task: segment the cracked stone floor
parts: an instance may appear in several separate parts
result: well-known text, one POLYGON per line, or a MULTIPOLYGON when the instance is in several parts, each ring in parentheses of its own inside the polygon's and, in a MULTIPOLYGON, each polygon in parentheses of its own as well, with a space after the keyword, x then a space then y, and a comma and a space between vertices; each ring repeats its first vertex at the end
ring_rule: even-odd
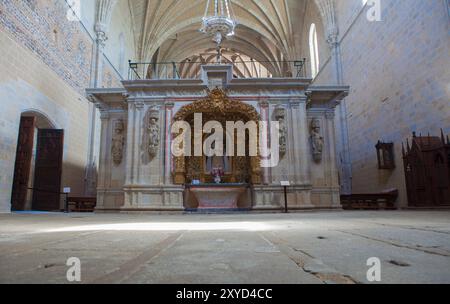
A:
POLYGON ((383 212, 319 212, 288 214, 179 215, 33 214, 0 215, 0 283, 67 283, 66 273, 69 268, 66 263, 71 256, 81 260, 81 283, 219 283, 273 283, 367 283, 368 259, 376 256, 381 262, 381 283, 450 283, 450 211, 409 211, 383 212))

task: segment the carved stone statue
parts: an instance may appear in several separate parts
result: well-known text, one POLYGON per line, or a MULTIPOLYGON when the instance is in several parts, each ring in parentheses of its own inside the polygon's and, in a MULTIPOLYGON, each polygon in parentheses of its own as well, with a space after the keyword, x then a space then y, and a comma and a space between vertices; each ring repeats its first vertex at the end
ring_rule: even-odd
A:
POLYGON ((281 157, 285 155, 287 150, 287 135, 286 116, 286 112, 284 108, 277 108, 275 111, 274 116, 275 114, 275 118, 279 123, 279 149, 280 155, 281 157))
POLYGON ((320 120, 316 119, 314 119, 311 123, 311 139, 313 158, 315 162, 321 162, 322 160, 322 156, 324 144, 324 139, 322 135, 321 134, 321 125, 320 120))
POLYGON ((157 155, 160 144, 160 135, 159 116, 159 112, 155 110, 154 110, 149 113, 148 124, 148 153, 151 159, 152 159, 157 155))
POLYGON ((119 120, 115 123, 114 128, 114 132, 112 140, 112 158, 115 165, 118 166, 122 163, 124 146, 125 144, 125 138, 124 133, 125 129, 123 120, 119 120))

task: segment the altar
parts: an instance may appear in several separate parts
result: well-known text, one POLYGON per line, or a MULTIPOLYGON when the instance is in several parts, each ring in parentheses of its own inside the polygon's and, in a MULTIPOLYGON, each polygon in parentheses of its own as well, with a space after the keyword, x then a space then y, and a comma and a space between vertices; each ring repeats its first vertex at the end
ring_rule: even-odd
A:
POLYGON ((88 98, 99 108, 101 123, 100 153, 97 184, 97 203, 96 212, 142 212, 181 211, 198 208, 262 210, 280 210, 284 205, 284 194, 280 181, 290 181, 288 200, 290 210, 323 209, 341 209, 335 143, 335 108, 348 93, 349 88, 344 86, 320 86, 311 84, 311 79, 303 78, 234 78, 232 65, 213 64, 202 66, 201 79, 151 79, 123 81, 123 88, 111 89, 87 89, 88 98), (219 166, 222 171, 220 185, 214 183, 214 174, 210 171, 219 166), (228 130, 230 124, 235 127, 244 127, 244 138, 240 141, 234 130, 228 130), (208 146, 214 153, 203 153, 208 146), (265 150, 260 146, 266 146, 269 153, 265 150), (244 154, 238 154, 241 148, 244 154))
POLYGON ((232 210, 247 209, 239 205, 239 199, 247 190, 249 186, 245 184, 201 184, 197 185, 191 185, 187 186, 187 191, 193 195, 193 198, 197 201, 191 206, 186 206, 187 209, 210 210, 232 210))

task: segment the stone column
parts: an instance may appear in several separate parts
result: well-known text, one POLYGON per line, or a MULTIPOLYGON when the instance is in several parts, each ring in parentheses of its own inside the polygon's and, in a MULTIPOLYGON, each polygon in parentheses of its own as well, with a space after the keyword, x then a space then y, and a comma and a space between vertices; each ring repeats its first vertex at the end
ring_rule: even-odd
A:
POLYGON ((127 150, 125 162, 126 162, 126 174, 125 185, 127 186, 132 184, 133 182, 133 176, 132 172, 133 162, 133 150, 134 131, 132 127, 130 126, 134 126, 135 109, 135 105, 132 103, 128 103, 128 116, 127 131, 126 152, 127 150))
POLYGON ((85 171, 84 191, 84 195, 90 197, 95 197, 97 194, 97 176, 98 172, 97 168, 95 150, 97 134, 97 106, 98 100, 92 95, 86 96, 90 102, 89 109, 89 136, 87 161, 85 171))
MULTIPOLYGON (((95 106, 91 104, 89 111, 89 134, 88 159, 86 173, 85 195, 89 196, 93 196, 92 184, 95 184, 96 168, 95 160, 96 158, 95 152, 97 121, 97 111, 95 106)), ((96 42, 94 46, 92 62, 91 87, 98 88, 102 86, 103 62, 103 52, 107 38, 105 32, 96 26, 96 42)))
MULTIPOLYGON (((139 155, 140 145, 140 137, 139 137, 141 126, 141 120, 144 104, 141 100, 129 99, 128 106, 127 142, 126 140, 127 147, 126 166, 126 173, 125 190, 139 184, 139 165, 140 159, 139 155)), ((123 208, 127 209, 133 206, 136 201, 135 194, 125 191, 125 203, 123 208)))
POLYGON ((332 194, 332 203, 331 201, 332 207, 340 208, 339 180, 338 175, 338 170, 336 156, 336 150, 335 145, 336 147, 335 118, 335 110, 330 108, 325 114, 326 121, 325 129, 327 140, 329 147, 328 161, 329 167, 329 172, 328 174, 330 178, 329 181, 331 189, 336 189, 336 192, 332 194))
MULTIPOLYGON (((346 194, 352 194, 352 175, 351 160, 348 127, 348 120, 347 108, 345 99, 343 99, 338 107, 339 115, 339 124, 340 128, 339 131, 340 139, 338 143, 340 157, 341 175, 341 191, 346 194)), ((330 30, 329 36, 327 41, 330 47, 332 55, 332 61, 335 68, 335 78, 338 85, 343 85, 343 73, 340 42, 339 40, 338 29, 335 27, 330 30)))
MULTIPOLYGON (((335 80, 338 85, 342 85, 344 81, 342 60, 341 55, 341 48, 339 39, 339 29, 337 24, 335 4, 335 0, 314 0, 320 13, 326 30, 327 40, 331 50, 331 62, 334 67, 335 80)), ((341 189, 343 193, 352 193, 352 177, 351 158, 349 146, 348 124, 346 103, 344 99, 338 109, 339 113, 338 117, 339 123, 339 132, 338 151, 340 155, 341 179, 341 189)))
POLYGON ((109 129, 110 119, 110 115, 107 108, 100 104, 97 104, 98 109, 100 110, 101 116, 101 129, 99 167, 98 177, 97 184, 97 195, 98 199, 97 204, 97 209, 101 209, 105 207, 104 197, 104 193, 107 187, 106 183, 107 169, 108 171, 110 166, 109 161, 109 152, 108 147, 110 147, 109 141, 110 135, 109 129))
POLYGON ((106 45, 107 38, 106 31, 104 25, 97 23, 95 27, 96 40, 94 46, 92 66, 92 86, 95 88, 102 88, 103 72, 103 65, 104 49, 106 45))
MULTIPOLYGON (((267 147, 270 147, 270 130, 269 109, 269 103, 265 100, 259 102, 261 120, 267 123, 266 130, 266 137, 264 138, 260 138, 261 143, 267 145, 267 147)), ((270 176, 270 168, 263 168, 262 173, 262 183, 266 185, 270 184, 271 183, 270 176)))
POLYGON ((336 147, 335 149, 336 144, 335 127, 334 121, 335 117, 335 109, 329 110, 325 113, 326 123, 326 136, 328 137, 329 147, 329 153, 328 158, 329 156, 330 171, 331 169, 330 176, 330 185, 333 187, 339 187, 338 172, 336 154, 336 147))
MULTIPOLYGON (((90 86, 93 88, 98 88, 102 87, 103 73, 103 65, 104 49, 108 38, 107 33, 113 8, 117 1, 118 0, 98 0, 96 4, 96 19, 94 28, 95 36, 95 42, 93 48, 91 64, 91 81, 90 86)), ((97 113, 95 105, 91 105, 89 111, 89 141, 85 185, 85 196, 91 196, 95 195, 94 187, 91 185, 95 184, 97 172, 96 157, 96 152, 95 150, 97 134, 97 113)))
POLYGON ((165 168, 164 177, 164 183, 167 185, 173 185, 172 178, 172 171, 173 157, 171 148, 172 142, 171 125, 172 127, 173 113, 174 103, 166 103, 165 108, 165 140, 164 155, 164 164, 165 168))
MULTIPOLYGON (((159 141, 158 152, 154 159, 150 161, 151 171, 151 177, 152 185, 157 186, 162 186, 165 182, 165 147, 166 138, 165 134, 166 126, 166 114, 164 106, 162 101, 158 101, 154 107, 150 110, 157 112, 158 117, 159 137, 159 141)), ((145 125, 145 132, 147 132, 147 125, 145 125)))
POLYGON ((304 186, 311 186, 310 150, 307 114, 306 103, 307 105, 307 96, 303 96, 290 101, 291 104, 292 120, 291 126, 293 134, 293 147, 294 157, 295 179, 296 184, 304 186))
POLYGON ((132 153, 132 166, 131 170, 132 178, 132 185, 139 185, 141 176, 140 175, 141 172, 140 167, 141 160, 140 155, 140 150, 142 143, 141 144, 142 134, 142 125, 143 121, 144 111, 145 104, 141 101, 136 101, 134 104, 134 118, 132 126, 133 130, 132 131, 133 141, 132 139, 133 144, 132 153))

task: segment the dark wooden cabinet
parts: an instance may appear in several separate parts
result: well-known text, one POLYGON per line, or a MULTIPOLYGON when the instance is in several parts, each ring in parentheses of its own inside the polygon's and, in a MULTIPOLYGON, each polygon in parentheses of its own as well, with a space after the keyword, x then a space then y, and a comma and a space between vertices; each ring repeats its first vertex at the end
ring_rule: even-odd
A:
POLYGON ((450 206, 450 140, 445 138, 443 132, 440 138, 428 136, 424 137, 413 134, 413 138, 411 144, 408 139, 406 150, 403 146, 403 152, 404 166, 409 206, 414 207, 429 207, 450 206))

